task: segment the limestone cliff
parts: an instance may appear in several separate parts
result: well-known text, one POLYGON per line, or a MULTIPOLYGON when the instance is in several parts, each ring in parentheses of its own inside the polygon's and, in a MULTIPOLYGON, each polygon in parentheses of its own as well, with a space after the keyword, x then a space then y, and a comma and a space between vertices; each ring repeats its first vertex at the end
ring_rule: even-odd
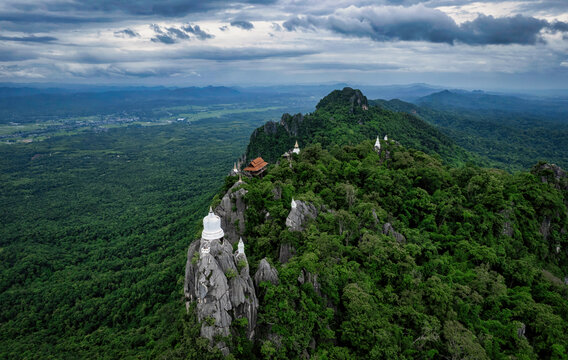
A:
POLYGON ((242 183, 237 182, 231 187, 223 197, 220 204, 215 208, 215 212, 221 217, 221 226, 224 230, 225 236, 224 238, 232 244, 234 244, 239 241, 239 238, 243 236, 245 224, 244 214, 246 206, 244 201, 244 197, 247 192, 244 188, 239 188, 242 183))
POLYGON ((286 220, 286 225, 290 231, 303 231, 307 224, 310 219, 315 219, 318 214, 316 207, 312 204, 308 202, 292 200, 291 210, 286 220))
MULTIPOLYGON (((197 301, 197 318, 202 323, 201 336, 213 341, 216 336, 227 337, 231 332, 231 324, 235 319, 246 318, 248 323, 247 334, 249 338, 253 337, 257 319, 258 302, 253 282, 249 274, 249 265, 244 251, 238 251, 233 255, 231 245, 228 241, 216 240, 207 241, 203 240, 196 240, 189 247, 184 288, 186 307, 193 301, 197 301)), ((223 342, 219 342, 215 345, 220 348, 224 354, 229 352, 223 342)))

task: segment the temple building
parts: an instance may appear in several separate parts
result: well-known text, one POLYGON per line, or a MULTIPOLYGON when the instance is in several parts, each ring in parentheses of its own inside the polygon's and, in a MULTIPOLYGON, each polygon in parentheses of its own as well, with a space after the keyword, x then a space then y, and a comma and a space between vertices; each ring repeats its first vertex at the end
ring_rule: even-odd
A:
POLYGON ((296 140, 294 148, 292 151, 293 153, 298 154, 300 153, 300 150, 299 145, 297 140, 296 140))
POLYGON ((263 157, 259 157, 251 161, 249 165, 243 169, 243 171, 246 175, 253 176, 261 176, 264 172, 266 169, 268 165, 268 163, 261 158, 263 157))

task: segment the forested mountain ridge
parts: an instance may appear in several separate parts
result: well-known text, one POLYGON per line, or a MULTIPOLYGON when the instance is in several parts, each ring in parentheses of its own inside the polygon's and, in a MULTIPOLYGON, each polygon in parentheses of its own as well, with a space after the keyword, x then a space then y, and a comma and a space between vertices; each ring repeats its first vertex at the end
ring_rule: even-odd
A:
MULTIPOLYGON (((244 210, 245 227, 242 231, 247 259, 246 274, 269 271, 278 277, 269 281, 255 278, 258 312, 253 337, 249 339, 243 331, 247 319, 236 317, 225 343, 235 358, 417 359, 445 358, 506 359, 565 359, 568 348, 568 179, 566 173, 554 164, 537 163, 530 172, 510 173, 471 166, 450 167, 439 158, 388 140, 381 140, 381 151, 374 148, 374 140, 350 141, 349 133, 330 139, 323 145, 300 134, 305 120, 298 121, 298 131, 285 115, 283 127, 312 144, 270 166, 264 178, 250 178, 239 184, 237 177, 227 177, 225 185, 213 201, 214 209, 224 197, 243 194, 244 205, 235 206, 244 210)), ((319 103, 314 119, 343 118, 360 125, 356 116, 364 113, 365 99, 356 93, 343 91, 319 103)), ((258 141, 258 131, 251 139, 255 153, 264 157, 279 156, 274 146, 292 146, 284 142, 258 141)), ((213 348, 204 357, 216 358, 222 356, 213 348)), ((199 263, 191 250, 188 265, 199 263)), ((207 326, 217 326, 214 318, 206 318, 207 326)), ((226 272, 227 279, 242 275, 226 272)), ((311 134, 322 134, 322 129, 314 129, 311 134)), ((281 132, 282 140, 291 140, 281 132)), ((354 139, 362 134, 353 131, 354 139)))
POLYGON ((475 158, 455 144, 451 139, 426 122, 412 115, 373 106, 369 106, 367 98, 359 91, 347 87, 342 90, 335 90, 321 100, 316 107, 315 112, 306 115, 298 114, 294 115, 284 114, 279 123, 269 122, 254 131, 246 151, 246 156, 249 160, 259 156, 270 162, 276 161, 285 152, 291 149, 297 140, 301 147, 309 144, 319 143, 325 148, 331 145, 354 145, 364 140, 373 139, 378 135, 382 136, 386 134, 403 144, 431 154, 437 154, 447 161, 456 164, 462 164, 475 158))
POLYGON ((542 160, 556 163, 564 167, 568 167, 568 125, 566 118, 568 107, 564 101, 540 101, 476 93, 456 93, 444 91, 420 99, 414 104, 395 99, 389 101, 383 100, 371 100, 370 103, 383 109, 411 114, 435 126, 442 132, 468 151, 480 156, 484 165, 513 171, 528 170, 537 162, 542 160))

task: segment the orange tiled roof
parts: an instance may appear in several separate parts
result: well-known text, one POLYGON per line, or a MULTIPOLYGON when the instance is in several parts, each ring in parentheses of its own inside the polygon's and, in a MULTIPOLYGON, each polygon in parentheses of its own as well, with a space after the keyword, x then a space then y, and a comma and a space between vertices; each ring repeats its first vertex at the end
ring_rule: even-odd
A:
POLYGON ((246 167, 242 170, 250 172, 254 172, 258 171, 262 169, 269 164, 260 157, 258 157, 250 162, 249 166, 246 167))

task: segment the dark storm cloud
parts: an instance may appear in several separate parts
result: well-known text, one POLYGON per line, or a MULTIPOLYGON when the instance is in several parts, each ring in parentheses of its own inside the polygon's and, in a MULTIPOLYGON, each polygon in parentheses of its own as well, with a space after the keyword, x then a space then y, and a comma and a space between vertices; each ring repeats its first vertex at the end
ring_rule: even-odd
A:
POLYGON ((14 37, 4 36, 0 36, 0 41, 7 41, 22 42, 43 43, 48 43, 57 40, 57 38, 50 36, 35 36, 31 35, 33 36, 14 37))
POLYGON ((185 32, 190 33, 196 36, 198 39, 203 40, 214 38, 214 36, 213 35, 206 32, 199 27, 199 25, 192 26, 191 24, 187 24, 187 25, 182 27, 182 28, 185 32))
POLYGON ((67 24, 96 23, 102 23, 111 22, 114 20, 108 17, 86 16, 66 15, 62 15, 50 13, 43 13, 39 12, 35 13, 19 12, 14 12, 10 13, 0 13, 0 21, 1 21, 19 24, 42 23, 67 24))
POLYGON ((176 37, 178 39, 189 39, 189 35, 185 32, 181 30, 174 27, 170 27, 166 29, 169 35, 176 37))
POLYGON ((29 51, 26 51, 18 49, 12 49, 0 47, 0 62, 7 62, 27 60, 35 59, 39 56, 29 51))
POLYGON ((235 1, 221 0, 138 0, 100 0, 96 1, 88 0, 77 0, 72 2, 66 1, 53 2, 45 6, 51 11, 98 11, 107 13, 114 12, 121 12, 134 15, 155 15, 167 17, 178 17, 186 15, 190 13, 203 12, 221 9, 225 9, 239 5, 256 4, 264 4, 266 5, 275 3, 278 0, 239 0, 235 1))
POLYGON ((140 37, 140 34, 130 29, 125 29, 118 31, 114 32, 114 35, 118 37, 129 37, 131 38, 136 37, 140 37))
POLYGON ((419 5, 410 7, 387 7, 381 8, 365 7, 359 8, 351 7, 337 11, 333 14, 328 16, 312 16, 292 17, 283 24, 284 28, 291 32, 300 29, 314 30, 325 29, 344 35, 354 37, 369 38, 376 41, 422 41, 453 44, 459 42, 471 45, 510 44, 534 44, 543 40, 540 34, 541 30, 556 31, 564 31, 568 24, 561 22, 550 23, 544 20, 519 15, 512 17, 495 18, 491 16, 480 15, 474 20, 459 25, 450 17, 441 11, 419 5))
POLYGON ((230 25, 236 27, 246 30, 250 30, 254 28, 254 25, 250 22, 241 20, 231 21, 230 25))
POLYGON ((186 57, 203 60, 222 61, 261 60, 271 58, 292 58, 315 54, 318 52, 314 50, 299 50, 277 49, 255 48, 222 49, 218 48, 211 48, 209 49, 205 49, 186 54, 186 57))
MULTIPOLYGON (((96 51, 98 50, 82 51, 73 51, 57 54, 44 54, 43 57, 53 62, 70 62, 80 64, 96 65, 129 63, 156 62, 163 63, 168 61, 189 60, 187 59, 217 61, 219 62, 249 60, 247 61, 262 60, 272 58, 288 58, 299 57, 318 53, 314 50, 298 49, 288 49, 276 48, 270 49, 255 47, 223 48, 211 46, 197 46, 180 49, 165 49, 159 52, 133 51, 128 53, 118 50, 96 51)), ((26 53, 27 57, 34 55, 26 53)))
POLYGON ((191 38, 189 37, 187 27, 175 28, 177 27, 169 27, 163 28, 155 24, 149 26, 155 31, 155 36, 150 41, 156 42, 160 42, 166 44, 173 44, 177 42, 177 40, 188 40, 191 38))

